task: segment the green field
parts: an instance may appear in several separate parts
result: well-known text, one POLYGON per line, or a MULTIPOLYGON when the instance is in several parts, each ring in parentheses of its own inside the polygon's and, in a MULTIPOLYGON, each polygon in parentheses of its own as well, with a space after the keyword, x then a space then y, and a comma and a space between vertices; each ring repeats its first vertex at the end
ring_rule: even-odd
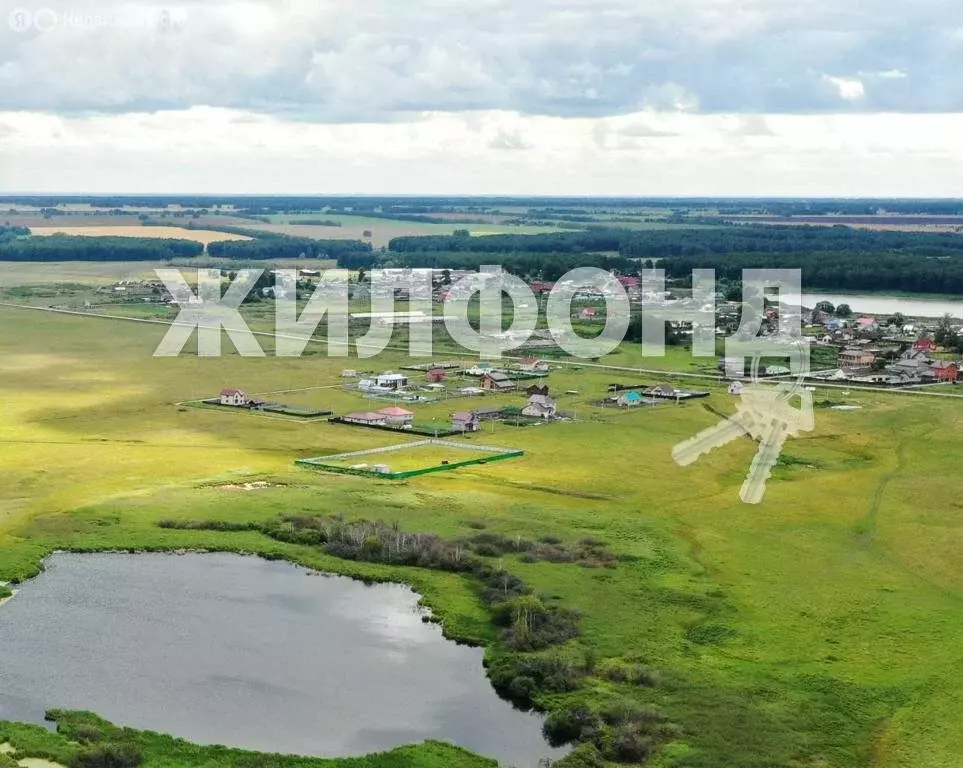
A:
MULTIPOLYGON (((394 351, 371 361, 328 359, 317 353, 298 359, 152 358, 164 327, 107 319, 74 317, 0 307, 0 564, 0 581, 26 578, 55 549, 211 547, 275 553, 324 570, 412 583, 443 621, 447 634, 486 643, 490 660, 502 656, 490 615, 473 585, 454 573, 341 560, 310 546, 280 542, 253 531, 226 532, 161 529, 159 520, 267 521, 289 513, 396 521, 407 531, 462 537, 484 530, 512 537, 602 540, 621 559, 613 569, 504 557, 504 566, 555 603, 580 612, 582 634, 558 652, 594 663, 579 691, 539 695, 538 704, 551 710, 579 701, 593 705, 618 695, 658 711, 678 728, 648 764, 660 768, 958 768, 963 754, 963 571, 958 564, 963 534, 958 468, 963 440, 963 402, 880 393, 819 390, 815 400, 845 400, 861 411, 818 410, 816 432, 790 442, 761 506, 743 506, 737 494, 756 446, 743 439, 682 469, 671 460, 671 446, 718 421, 713 410, 732 411, 733 400, 715 383, 709 400, 627 412, 595 407, 610 382, 673 379, 575 366, 552 372, 549 383, 564 410, 578 412, 579 421, 533 430, 486 424, 481 441, 525 450, 522 458, 387 484, 300 469, 293 460, 398 443, 397 436, 375 430, 281 420, 177 406, 234 385, 252 393, 291 392, 271 399, 336 410, 385 407, 339 387, 342 368, 399 369, 406 360, 394 351), (650 669, 658 684, 639 686, 607 677, 604 670, 633 663, 650 669), (272 487, 250 494, 227 493, 220 485, 266 480, 272 487)), ((690 362, 678 348, 660 361, 642 358, 636 347, 601 362, 698 372, 715 361, 690 362)), ((383 766, 475 766, 475 759, 424 745, 383 766)), ((469 400, 410 407, 419 423, 445 420, 469 400)), ((155 757, 151 766, 227 765, 155 757)), ((522 404, 524 396, 505 394, 480 403, 522 404)))
MULTIPOLYGON (((464 224, 455 222, 447 223, 428 223, 341 214, 314 213, 310 214, 289 214, 270 216, 271 224, 251 222, 249 227, 285 234, 323 239, 363 239, 364 231, 371 231, 371 243, 378 248, 386 246, 391 239, 404 236, 435 235, 450 235, 456 229, 467 229, 474 235, 503 234, 534 234, 559 231, 560 227, 497 224, 491 223, 464 224), (340 222, 341 226, 324 226, 298 223, 305 220, 324 220, 340 222)), ((576 224, 566 226, 572 229, 577 228, 576 224)))

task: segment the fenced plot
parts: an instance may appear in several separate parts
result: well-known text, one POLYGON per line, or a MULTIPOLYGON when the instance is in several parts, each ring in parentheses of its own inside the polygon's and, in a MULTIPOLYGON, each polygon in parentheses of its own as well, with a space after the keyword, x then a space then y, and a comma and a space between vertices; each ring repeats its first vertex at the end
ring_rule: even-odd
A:
POLYGON ((524 451, 520 450, 472 443, 463 443, 445 440, 429 439, 419 441, 353 452, 336 454, 297 461, 298 466, 336 473, 392 479, 404 479, 435 472, 446 471, 524 456, 524 451))

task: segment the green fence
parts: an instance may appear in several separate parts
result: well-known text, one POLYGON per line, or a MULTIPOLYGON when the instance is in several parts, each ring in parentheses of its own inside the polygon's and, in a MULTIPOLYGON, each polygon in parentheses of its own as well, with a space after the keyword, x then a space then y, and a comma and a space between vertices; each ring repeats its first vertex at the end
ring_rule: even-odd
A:
POLYGON ((297 460, 295 464, 302 467, 320 470, 337 474, 369 477, 393 480, 407 479, 431 473, 446 471, 524 456, 524 450, 507 449, 457 443, 441 440, 425 440, 406 444, 308 459, 297 460), (393 452, 423 445, 443 445, 459 449, 478 452, 486 452, 487 456, 400 472, 378 472, 368 469, 346 467, 328 463, 332 461, 393 452))

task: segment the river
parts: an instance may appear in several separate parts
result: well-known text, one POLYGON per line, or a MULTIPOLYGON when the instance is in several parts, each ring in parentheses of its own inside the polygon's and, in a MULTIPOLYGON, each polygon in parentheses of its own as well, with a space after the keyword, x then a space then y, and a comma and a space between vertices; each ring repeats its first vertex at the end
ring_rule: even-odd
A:
POLYGON ((941 299, 891 297, 883 295, 834 294, 818 293, 806 293, 801 298, 797 295, 788 295, 781 297, 781 301, 794 306, 802 305, 811 308, 821 301, 827 301, 836 306, 847 303, 855 313, 885 316, 890 316, 898 312, 907 317, 939 318, 948 313, 955 318, 963 319, 963 299, 957 301, 941 299))

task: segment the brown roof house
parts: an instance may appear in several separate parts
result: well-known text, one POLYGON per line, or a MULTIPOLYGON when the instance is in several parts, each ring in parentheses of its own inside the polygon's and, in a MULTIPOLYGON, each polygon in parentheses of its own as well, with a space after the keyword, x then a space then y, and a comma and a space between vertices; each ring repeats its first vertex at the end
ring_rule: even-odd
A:
POLYGON ((485 374, 482 380, 482 388, 495 391, 509 391, 516 388, 516 384, 507 374, 500 372, 490 372, 485 374))

